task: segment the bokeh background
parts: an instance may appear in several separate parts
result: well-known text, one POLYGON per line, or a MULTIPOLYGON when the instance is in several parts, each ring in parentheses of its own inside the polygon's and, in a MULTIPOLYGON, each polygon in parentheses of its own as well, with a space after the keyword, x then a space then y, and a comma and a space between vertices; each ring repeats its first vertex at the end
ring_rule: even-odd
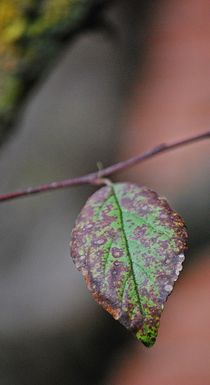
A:
MULTIPOLYGON (((184 217, 190 234, 190 244, 184 270, 165 308, 156 346, 147 350, 94 302, 87 291, 81 275, 77 272, 69 255, 70 233, 76 217, 88 196, 94 189, 87 186, 79 187, 1 204, 0 209, 0 268, 0 385, 166 385, 209 385, 210 381, 210 195, 210 143, 206 141, 162 155, 117 176, 113 180, 129 180, 153 188, 168 199, 173 207, 184 217)), ((105 166, 138 153, 163 142, 179 139, 207 130, 210 125, 210 19, 208 0, 135 1, 119 1, 107 11, 106 16, 112 28, 108 32, 84 33, 71 43, 49 75, 29 98, 17 129, 1 149, 0 160, 1 193, 22 187, 84 174, 97 169, 98 160, 105 166)))

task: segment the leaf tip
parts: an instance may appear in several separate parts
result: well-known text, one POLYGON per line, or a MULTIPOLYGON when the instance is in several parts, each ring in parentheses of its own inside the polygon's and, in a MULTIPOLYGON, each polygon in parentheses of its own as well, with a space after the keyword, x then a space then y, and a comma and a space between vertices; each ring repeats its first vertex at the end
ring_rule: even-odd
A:
POLYGON ((147 330, 149 331, 145 331, 142 335, 142 332, 138 331, 136 334, 136 338, 143 343, 146 347, 150 348, 151 347, 155 344, 157 336, 157 330, 155 331, 147 330))

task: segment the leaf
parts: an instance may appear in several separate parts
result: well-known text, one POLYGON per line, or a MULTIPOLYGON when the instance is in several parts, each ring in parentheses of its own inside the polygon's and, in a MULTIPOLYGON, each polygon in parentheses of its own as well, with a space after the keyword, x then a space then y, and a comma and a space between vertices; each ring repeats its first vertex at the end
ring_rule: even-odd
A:
POLYGON ((87 286, 95 300, 117 320, 136 335, 137 339, 141 340, 146 346, 152 346, 156 339, 159 326, 161 313, 168 296, 171 292, 181 270, 187 241, 187 234, 185 226, 179 215, 171 209, 166 200, 160 197, 153 191, 147 188, 128 183, 118 183, 103 187, 90 197, 81 212, 72 231, 71 253, 77 269, 81 271, 85 279, 87 286))

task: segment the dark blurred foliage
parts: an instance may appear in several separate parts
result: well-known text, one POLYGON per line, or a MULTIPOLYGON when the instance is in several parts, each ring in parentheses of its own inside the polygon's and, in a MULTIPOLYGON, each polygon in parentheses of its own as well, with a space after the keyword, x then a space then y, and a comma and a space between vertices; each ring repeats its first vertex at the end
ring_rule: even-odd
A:
POLYGON ((102 15, 110 1, 106 0, 78 0, 74 1, 68 0, 56 1, 46 0, 42 1, 26 0, 2 0, 0 4, 0 143, 7 135, 9 130, 17 121, 17 115, 27 95, 39 80, 46 78, 48 72, 53 63, 63 51, 69 41, 82 33, 99 28, 105 16, 102 15))

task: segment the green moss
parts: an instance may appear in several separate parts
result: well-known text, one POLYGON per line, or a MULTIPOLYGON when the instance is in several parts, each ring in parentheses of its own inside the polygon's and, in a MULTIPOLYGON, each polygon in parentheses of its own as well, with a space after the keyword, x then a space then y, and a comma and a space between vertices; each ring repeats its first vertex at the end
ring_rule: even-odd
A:
POLYGON ((1 0, 0 5, 0 135, 7 130, 7 126, 14 118, 12 111, 16 114, 17 108, 24 100, 25 96, 33 85, 45 74, 53 61, 63 48, 66 40, 74 36, 75 30, 83 23, 91 9, 99 1, 95 0, 41 0, 1 0), (8 112, 8 117, 4 119, 8 112))

